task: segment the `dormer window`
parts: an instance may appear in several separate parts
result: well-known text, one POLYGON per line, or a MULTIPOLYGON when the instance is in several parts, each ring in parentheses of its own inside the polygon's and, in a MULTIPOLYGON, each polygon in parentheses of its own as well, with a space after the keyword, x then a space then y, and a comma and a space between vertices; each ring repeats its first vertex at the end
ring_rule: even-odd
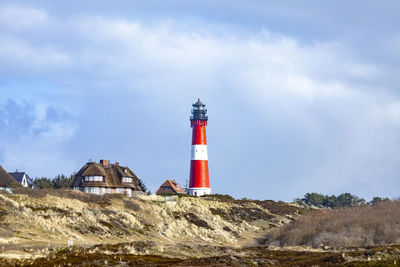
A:
POLYGON ((125 183, 132 183, 133 181, 134 180, 130 177, 122 177, 122 182, 125 183))
POLYGON ((83 179, 87 182, 104 182, 104 176, 85 176, 85 179, 83 179))

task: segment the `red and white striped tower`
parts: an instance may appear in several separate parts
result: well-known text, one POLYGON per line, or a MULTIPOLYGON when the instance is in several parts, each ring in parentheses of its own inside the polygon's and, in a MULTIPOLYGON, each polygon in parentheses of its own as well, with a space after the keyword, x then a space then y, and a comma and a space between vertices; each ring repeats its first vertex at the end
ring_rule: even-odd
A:
POLYGON ((191 163, 190 170, 190 179, 188 191, 189 195, 198 196, 206 195, 211 194, 211 190, 209 182, 208 157, 206 135, 206 128, 208 119, 207 112, 203 103, 199 100, 194 104, 193 103, 192 115, 190 119, 191 123, 191 127, 193 128, 192 135, 191 163))

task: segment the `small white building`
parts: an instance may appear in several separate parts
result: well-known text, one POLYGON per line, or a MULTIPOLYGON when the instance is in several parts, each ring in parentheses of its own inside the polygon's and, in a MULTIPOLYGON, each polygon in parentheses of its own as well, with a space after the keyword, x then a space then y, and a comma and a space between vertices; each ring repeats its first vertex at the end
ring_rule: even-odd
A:
POLYGON ((16 171, 14 172, 10 172, 9 175, 11 176, 19 183, 24 187, 26 187, 32 189, 37 189, 36 185, 34 184, 32 179, 29 176, 29 175, 24 172, 20 172, 16 171))

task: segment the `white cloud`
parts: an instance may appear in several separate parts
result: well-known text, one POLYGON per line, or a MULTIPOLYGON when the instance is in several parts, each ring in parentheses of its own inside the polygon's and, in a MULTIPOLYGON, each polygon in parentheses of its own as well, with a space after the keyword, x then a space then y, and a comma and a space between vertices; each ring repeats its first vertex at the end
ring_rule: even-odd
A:
POLYGON ((33 8, 29 8, 28 7, 7 5, 0 7, 0 23, 10 28, 19 30, 20 29, 33 27, 38 26, 47 22, 49 18, 48 14, 43 10, 33 8))
MULTIPOLYGON (((354 79, 370 79, 379 76, 379 71, 374 65, 362 63, 351 57, 350 52, 338 44, 320 43, 301 45, 294 39, 286 36, 276 35, 263 31, 244 38, 234 35, 227 29, 217 34, 213 33, 213 25, 190 30, 182 29, 170 20, 167 24, 149 25, 124 20, 97 18, 84 18, 74 24, 80 34, 78 38, 84 40, 84 44, 75 51, 76 62, 81 61, 86 69, 96 66, 103 79, 121 79, 133 82, 151 73, 168 80, 185 82, 185 78, 205 81, 228 78, 242 85, 242 90, 254 90, 257 99, 263 96, 279 92, 309 99, 319 96, 334 96, 350 94, 353 86, 348 84, 354 79)), ((203 88, 203 90, 215 90, 215 88, 203 88)))
POLYGON ((53 71, 54 68, 67 67, 70 62, 68 55, 61 51, 51 44, 45 44, 45 45, 36 47, 22 40, 17 40, 0 36, 0 68, 11 69, 25 70, 28 72, 49 71, 53 71))

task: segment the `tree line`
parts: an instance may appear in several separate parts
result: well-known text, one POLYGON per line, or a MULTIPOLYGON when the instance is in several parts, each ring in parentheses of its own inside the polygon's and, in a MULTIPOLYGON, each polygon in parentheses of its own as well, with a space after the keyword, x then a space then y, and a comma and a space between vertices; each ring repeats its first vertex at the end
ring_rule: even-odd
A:
POLYGON ((326 208, 334 208, 353 207, 367 205, 375 205, 382 202, 391 200, 388 198, 377 197, 377 196, 373 197, 371 201, 368 202, 364 199, 352 194, 348 193, 343 193, 337 196, 333 195, 330 196, 317 193, 306 193, 303 198, 298 198, 294 201, 299 204, 305 204, 317 207, 326 208))
POLYGON ((75 175, 76 174, 71 174, 68 178, 65 174, 60 174, 53 178, 53 179, 45 177, 35 178, 33 182, 39 189, 46 189, 50 188, 55 189, 67 188, 71 188, 75 175))

